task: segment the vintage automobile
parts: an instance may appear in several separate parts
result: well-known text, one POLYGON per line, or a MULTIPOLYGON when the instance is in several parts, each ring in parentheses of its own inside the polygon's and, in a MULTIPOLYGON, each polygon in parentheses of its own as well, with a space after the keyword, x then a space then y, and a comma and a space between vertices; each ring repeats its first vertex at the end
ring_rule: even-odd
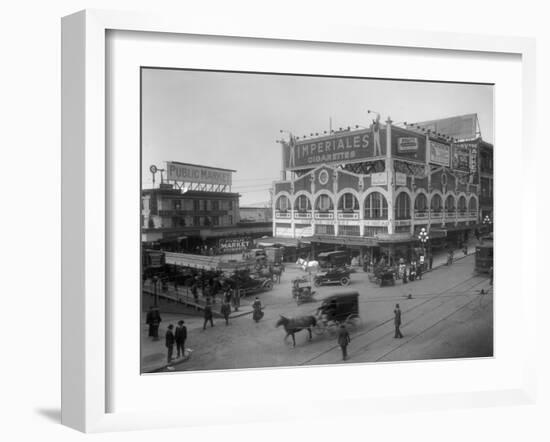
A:
POLYGON ((308 279, 304 277, 300 277, 295 279, 291 281, 292 287, 292 296, 296 301, 298 305, 308 302, 314 302, 315 300, 314 296, 312 296, 316 293, 312 289, 311 284, 308 279))
POLYGON ((314 277, 314 285, 317 287, 324 285, 333 284, 339 284, 343 286, 346 286, 350 284, 350 271, 345 268, 339 267, 337 268, 333 268, 326 271, 320 272, 314 277))

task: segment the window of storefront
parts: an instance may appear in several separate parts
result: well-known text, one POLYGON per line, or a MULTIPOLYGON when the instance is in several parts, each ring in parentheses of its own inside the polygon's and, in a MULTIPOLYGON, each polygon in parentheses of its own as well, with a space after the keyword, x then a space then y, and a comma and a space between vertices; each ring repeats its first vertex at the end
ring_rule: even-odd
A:
POLYGON ((400 220, 405 219, 410 219, 410 197, 406 193, 402 192, 398 196, 396 201, 395 214, 396 219, 400 220))
POLYGON ((373 237, 379 234, 382 234, 387 233, 387 227, 381 227, 365 226, 364 229, 364 236, 369 237, 373 237))
POLYGON ((466 199, 464 196, 460 196, 458 200, 458 211, 461 213, 465 213, 467 210, 467 206, 466 199))
POLYGON ((211 217, 212 223, 212 225, 215 226, 219 226, 219 216, 213 216, 211 217))
POLYGON ((281 212, 285 212, 289 210, 290 206, 290 203, 289 198, 283 195, 278 198, 276 204, 276 209, 281 212))
POLYGON ((323 212, 330 211, 328 210, 333 210, 333 204, 331 199, 328 195, 324 194, 323 194, 318 197, 316 204, 316 210, 323 212))
POLYGON ((431 211, 435 213, 438 213, 442 211, 442 207, 443 205, 441 196, 437 194, 436 194, 432 196, 431 201, 431 211))
POLYGON ((388 219, 388 207, 387 202, 385 198, 381 193, 377 192, 373 192, 366 197, 365 202, 365 211, 364 215, 365 219, 388 219))
POLYGON ((212 203, 212 210, 215 211, 219 211, 220 206, 219 205, 219 201, 217 200, 213 200, 212 203))
POLYGON ((200 200, 194 200, 193 203, 193 210, 196 212, 200 211, 200 200))
POLYGON ((426 212, 428 207, 427 198, 425 194, 421 193, 420 192, 415 199, 415 211, 422 213, 426 212))
POLYGON ((330 235, 334 235, 334 226, 332 225, 323 225, 319 224, 315 226, 315 234, 321 234, 330 235))
POLYGON ((446 198, 445 203, 445 210, 449 212, 454 212, 455 210, 455 198, 451 195, 450 195, 446 198))
POLYGON ((472 212, 477 212, 477 202, 475 198, 471 197, 469 201, 469 210, 472 212))
POLYGON ((359 209, 359 205, 358 201, 352 193, 346 193, 340 198, 339 203, 338 210, 347 211, 352 211, 357 210, 359 209))
POLYGON ((340 225, 339 228, 339 235, 348 236, 360 236, 360 227, 357 225, 340 225))
POLYGON ((300 195, 297 199, 295 203, 295 210, 302 212, 310 211, 311 209, 311 203, 309 199, 304 195, 300 195))

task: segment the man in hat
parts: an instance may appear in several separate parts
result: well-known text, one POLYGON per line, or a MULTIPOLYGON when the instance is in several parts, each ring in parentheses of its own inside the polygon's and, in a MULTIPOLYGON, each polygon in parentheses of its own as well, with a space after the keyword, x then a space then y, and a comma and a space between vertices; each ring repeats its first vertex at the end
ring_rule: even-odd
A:
POLYGON ((394 338, 402 338, 403 336, 401 333, 400 329, 401 323, 401 311, 399 305, 400 304, 396 304, 394 311, 394 319, 395 331, 394 338))
POLYGON ((211 300, 207 299, 207 302, 204 308, 204 317, 203 330, 207 329, 206 328, 207 323, 210 322, 212 328, 214 326, 213 321, 213 315, 211 306, 210 301, 211 300))
POLYGON ((165 338, 165 344, 167 348, 168 351, 167 356, 167 360, 168 364, 170 364, 172 360, 173 351, 175 340, 173 329, 174 328, 173 324, 170 324, 166 333, 165 338))
POLYGON ((181 353, 182 358, 185 354, 185 343, 187 336, 187 330, 183 320, 179 320, 175 332, 175 338, 177 353, 177 358, 179 358, 181 353))
POLYGON ((337 341, 341 348, 342 352, 343 360, 347 360, 347 347, 351 340, 348 332, 344 325, 345 324, 341 324, 339 330, 338 329, 337 341))
POLYGON ((151 306, 147 314, 146 318, 146 322, 149 326, 149 336, 153 338, 154 341, 159 340, 159 336, 158 333, 161 320, 160 314, 158 308, 151 306))
POLYGON ((227 299, 224 299, 221 307, 220 311, 225 320, 226 327, 229 324, 228 319, 229 321, 229 316, 231 312, 231 307, 227 299))

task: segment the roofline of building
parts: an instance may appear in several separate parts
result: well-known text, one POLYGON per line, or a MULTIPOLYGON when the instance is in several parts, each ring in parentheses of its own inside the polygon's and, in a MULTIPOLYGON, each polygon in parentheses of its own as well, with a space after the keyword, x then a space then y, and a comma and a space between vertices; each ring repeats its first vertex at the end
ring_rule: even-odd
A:
POLYGON ((223 168, 209 166, 196 164, 180 162, 178 161, 165 161, 172 163, 180 165, 197 167, 210 169, 215 170, 230 172, 237 172, 236 170, 223 168))

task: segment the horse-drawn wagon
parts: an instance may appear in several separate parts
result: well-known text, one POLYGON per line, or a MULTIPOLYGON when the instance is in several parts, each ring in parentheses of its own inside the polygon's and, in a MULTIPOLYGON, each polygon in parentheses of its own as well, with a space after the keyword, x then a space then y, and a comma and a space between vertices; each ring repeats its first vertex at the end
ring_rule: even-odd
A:
POLYGON ((322 304, 317 310, 316 318, 317 320, 316 325, 313 329, 314 333, 321 335, 328 331, 331 334, 335 334, 342 323, 349 329, 355 329, 360 325, 359 306, 358 298, 360 294, 356 291, 348 291, 331 295, 323 300, 322 304))

